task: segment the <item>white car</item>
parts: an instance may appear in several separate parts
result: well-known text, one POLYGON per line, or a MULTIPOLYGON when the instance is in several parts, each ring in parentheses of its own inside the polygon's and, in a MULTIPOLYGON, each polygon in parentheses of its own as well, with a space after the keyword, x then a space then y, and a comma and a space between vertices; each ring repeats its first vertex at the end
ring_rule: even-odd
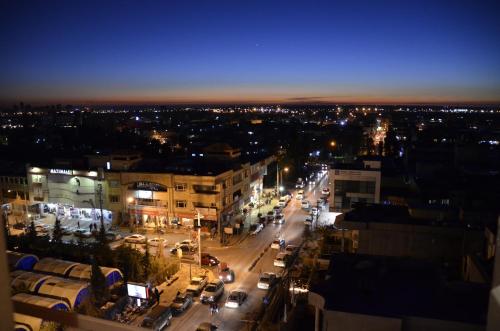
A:
POLYGON ((146 237, 143 235, 138 234, 134 234, 124 238, 124 241, 128 243, 141 244, 147 243, 146 242, 146 237))
POLYGON ((285 268, 287 263, 288 255, 287 253, 281 252, 280 254, 279 252, 274 260, 274 266, 285 268))
POLYGON ((297 200, 302 200, 304 198, 303 195, 304 194, 298 193, 296 197, 297 200))
POLYGON ((282 238, 278 238, 274 240, 273 241, 271 245, 271 249, 278 249, 278 250, 284 247, 285 245, 285 240, 282 238))
POLYGON ((287 203, 288 203, 288 199, 286 197, 282 197, 279 199, 278 206, 282 208, 286 207, 287 203))
POLYGON ((301 203, 301 207, 302 209, 306 209, 306 210, 310 208, 311 206, 309 201, 307 200, 303 200, 301 203))
POLYGON ((188 239, 186 239, 180 242, 177 242, 175 245, 175 247, 179 247, 183 245, 187 245, 188 246, 192 249, 196 249, 198 245, 197 245, 196 241, 195 241, 188 239))
POLYGON ((316 207, 312 207, 310 212, 311 214, 311 215, 315 216, 319 214, 317 213, 319 213, 317 208, 316 207))
POLYGON ((266 272, 262 274, 261 275, 257 284, 258 289, 262 289, 266 290, 273 286, 276 280, 276 273, 266 272))
POLYGON ((329 188, 323 188, 321 194, 324 195, 329 195, 330 193, 330 192, 329 188))
POLYGON ((200 300, 202 303, 211 302, 216 302, 224 293, 224 283, 220 280, 209 282, 203 291, 200 296, 200 300))
POLYGON ((153 247, 166 247, 167 245, 167 240, 165 239, 156 237, 156 238, 149 239, 147 242, 149 243, 147 244, 153 247))

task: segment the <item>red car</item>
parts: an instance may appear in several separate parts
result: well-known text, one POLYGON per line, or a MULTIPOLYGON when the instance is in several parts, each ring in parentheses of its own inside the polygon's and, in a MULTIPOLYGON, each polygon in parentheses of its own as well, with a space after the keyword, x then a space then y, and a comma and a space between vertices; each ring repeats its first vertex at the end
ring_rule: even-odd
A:
POLYGON ((201 258, 201 263, 202 265, 213 266, 217 265, 220 263, 218 259, 215 257, 207 253, 202 253, 201 258))

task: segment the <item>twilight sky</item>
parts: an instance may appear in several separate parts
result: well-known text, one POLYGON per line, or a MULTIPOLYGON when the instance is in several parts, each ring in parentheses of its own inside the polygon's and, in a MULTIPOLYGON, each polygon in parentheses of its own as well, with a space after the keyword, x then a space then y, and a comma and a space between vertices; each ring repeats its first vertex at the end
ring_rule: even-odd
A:
POLYGON ((0 103, 107 103, 301 103, 335 102, 382 103, 438 103, 443 102, 500 103, 500 1, 383 0, 319 1, 193 0, 139 1, 16 0, 0 2, 0 103))

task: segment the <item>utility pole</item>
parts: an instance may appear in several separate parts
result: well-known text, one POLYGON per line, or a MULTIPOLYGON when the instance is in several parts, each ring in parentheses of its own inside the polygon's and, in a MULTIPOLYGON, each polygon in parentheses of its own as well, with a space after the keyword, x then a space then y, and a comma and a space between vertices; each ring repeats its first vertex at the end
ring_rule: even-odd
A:
POLYGON ((199 211, 197 209, 197 217, 198 225, 197 223, 198 241, 198 252, 199 266, 201 269, 201 216, 199 211))

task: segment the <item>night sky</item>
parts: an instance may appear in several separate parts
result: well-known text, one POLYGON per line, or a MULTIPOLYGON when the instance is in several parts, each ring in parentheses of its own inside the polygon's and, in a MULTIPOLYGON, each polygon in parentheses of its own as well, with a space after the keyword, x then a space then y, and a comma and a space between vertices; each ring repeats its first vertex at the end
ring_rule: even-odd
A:
POLYGON ((302 1, 204 1, 174 0, 157 2, 147 1, 34 1, 12 0, 0 4, 0 43, 0 102, 6 104, 22 101, 33 104, 54 103, 187 103, 207 102, 250 103, 338 102, 381 103, 500 102, 500 1, 302 1))

